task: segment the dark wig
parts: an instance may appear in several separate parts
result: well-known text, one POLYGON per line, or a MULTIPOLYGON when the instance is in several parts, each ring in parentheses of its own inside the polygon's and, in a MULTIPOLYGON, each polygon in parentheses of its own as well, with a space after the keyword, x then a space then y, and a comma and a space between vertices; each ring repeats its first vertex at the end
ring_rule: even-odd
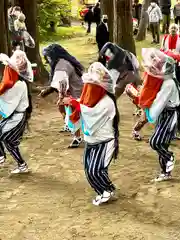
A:
POLYGON ((22 81, 24 81, 26 83, 28 95, 29 105, 26 110, 26 115, 27 125, 28 127, 28 121, 30 120, 33 109, 32 100, 31 92, 30 88, 30 84, 27 80, 20 76, 19 75, 19 80, 22 81))
POLYGON ((50 81, 51 83, 54 74, 55 68, 57 64, 60 59, 63 59, 67 61, 72 64, 72 65, 75 69, 77 75, 81 77, 83 72, 84 68, 78 60, 77 62, 77 59, 68 53, 64 48, 57 44, 51 44, 43 50, 43 54, 47 62, 47 58, 48 56, 51 60, 50 64, 49 62, 51 68, 50 77, 50 81))
POLYGON ((113 121, 114 135, 115 140, 115 144, 114 159, 117 159, 119 151, 119 126, 120 116, 119 111, 118 109, 115 95, 108 92, 107 91, 107 95, 113 100, 115 106, 116 112, 116 114, 113 121))

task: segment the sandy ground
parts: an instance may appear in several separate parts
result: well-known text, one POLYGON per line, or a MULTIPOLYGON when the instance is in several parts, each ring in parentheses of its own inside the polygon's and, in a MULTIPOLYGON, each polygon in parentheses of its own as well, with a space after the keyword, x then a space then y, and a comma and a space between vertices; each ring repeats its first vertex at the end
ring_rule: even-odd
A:
MULTIPOLYGON (((118 104, 121 115, 120 133, 120 153, 118 161, 112 163, 110 170, 110 174, 113 181, 117 187, 117 194, 118 200, 111 203, 98 207, 93 206, 91 202, 94 195, 85 178, 82 163, 83 147, 74 150, 66 149, 71 140, 70 136, 64 135, 59 133, 63 123, 55 105, 56 99, 55 95, 44 100, 40 99, 34 97, 34 112, 31 123, 31 132, 25 135, 21 148, 24 155, 28 162, 31 169, 31 173, 18 176, 13 176, 9 175, 10 169, 14 167, 14 163, 9 156, 5 165, 0 168, 0 240, 98 240, 102 239, 107 240, 180 240, 180 213, 179 209, 180 203, 180 173, 178 152, 180 144, 179 142, 173 142, 172 147, 176 154, 177 160, 173 180, 168 182, 155 184, 150 183, 150 180, 155 177, 159 169, 156 153, 150 150, 147 140, 153 130, 152 126, 146 126, 143 132, 145 140, 141 142, 136 142, 131 139, 131 130, 135 120, 132 116, 133 107, 126 95, 122 97, 118 104)), ((82 55, 84 59, 89 56, 82 55)))

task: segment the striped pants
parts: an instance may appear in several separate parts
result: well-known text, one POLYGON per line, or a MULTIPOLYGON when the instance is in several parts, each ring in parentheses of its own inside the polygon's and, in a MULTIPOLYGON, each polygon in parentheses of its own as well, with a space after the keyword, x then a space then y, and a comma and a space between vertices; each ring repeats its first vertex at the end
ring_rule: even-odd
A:
MULTIPOLYGON (((26 114, 24 114, 23 118, 19 124, 15 127, 9 131, 3 133, 3 131, 0 135, 0 156, 4 156, 6 159, 6 154, 4 149, 4 145, 6 148, 19 165, 24 164, 25 162, 22 157, 20 153, 19 147, 20 141, 24 132, 26 124, 26 114)), ((2 132, 2 129, 0 129, 1 130, 2 132)), ((1 128, 1 124, 0 127, 1 128)))
POLYGON ((98 195, 102 195, 104 191, 110 191, 110 192, 115 190, 115 188, 108 176, 108 167, 112 159, 114 150, 114 140, 109 140, 111 141, 94 144, 88 144, 87 142, 84 155, 84 163, 85 173, 88 181, 91 186, 98 194, 98 195))
POLYGON ((172 110, 166 109, 161 113, 161 114, 158 119, 157 125, 156 126, 155 131, 150 140, 150 145, 153 150, 157 151, 157 152, 159 156, 159 161, 162 171, 162 173, 166 173, 166 165, 168 161, 172 160, 173 156, 173 152, 169 151, 168 149, 170 144, 174 137, 176 132, 177 122, 177 113, 175 109, 170 109, 172 110))

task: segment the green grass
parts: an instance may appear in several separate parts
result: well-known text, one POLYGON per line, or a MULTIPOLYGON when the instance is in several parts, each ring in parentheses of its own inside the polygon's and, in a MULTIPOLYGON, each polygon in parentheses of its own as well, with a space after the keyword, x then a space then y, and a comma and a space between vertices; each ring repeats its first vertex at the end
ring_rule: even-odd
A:
POLYGON ((46 33, 41 35, 40 40, 42 44, 46 43, 47 42, 55 42, 60 40, 61 39, 68 39, 70 38, 83 36, 85 31, 84 32, 84 28, 81 26, 74 26, 70 27, 60 27, 56 28, 56 32, 55 33, 49 32, 46 33))

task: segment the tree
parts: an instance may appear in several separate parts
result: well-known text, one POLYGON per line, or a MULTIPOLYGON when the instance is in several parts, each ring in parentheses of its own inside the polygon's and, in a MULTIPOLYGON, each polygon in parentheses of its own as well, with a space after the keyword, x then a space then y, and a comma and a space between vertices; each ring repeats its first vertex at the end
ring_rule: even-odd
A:
POLYGON ((107 15, 108 17, 108 25, 110 36, 110 41, 113 42, 114 40, 113 36, 114 34, 114 11, 113 11, 114 9, 112 7, 113 3, 112 5, 112 0, 101 0, 101 7, 102 13, 103 15, 107 15))
POLYGON ((145 40, 146 36, 147 27, 148 23, 148 16, 147 11, 148 7, 150 4, 150 0, 144 0, 142 8, 141 17, 139 28, 138 33, 136 39, 137 41, 141 41, 145 40))
POLYGON ((9 49, 8 42, 9 44, 8 37, 8 26, 7 22, 8 24, 7 17, 7 1, 5 0, 0 0, 0 20, 1 26, 0 43, 0 51, 1 53, 5 53, 7 54, 9 53, 9 49))
POLYGON ((117 44, 123 48, 128 50, 133 53, 136 54, 134 38, 133 37, 133 31, 132 12, 132 0, 117 0, 117 40, 117 44))
POLYGON ((117 0, 113 0, 113 11, 114 15, 113 28, 113 42, 117 43, 117 0))
POLYGON ((32 63, 36 63, 38 65, 37 80, 44 82, 44 80, 47 80, 48 76, 48 74, 42 62, 39 50, 39 32, 37 20, 37 1, 35 0, 19 0, 19 4, 21 7, 26 17, 26 23, 28 31, 35 41, 36 45, 35 48, 27 48, 27 54, 28 58, 32 63))

